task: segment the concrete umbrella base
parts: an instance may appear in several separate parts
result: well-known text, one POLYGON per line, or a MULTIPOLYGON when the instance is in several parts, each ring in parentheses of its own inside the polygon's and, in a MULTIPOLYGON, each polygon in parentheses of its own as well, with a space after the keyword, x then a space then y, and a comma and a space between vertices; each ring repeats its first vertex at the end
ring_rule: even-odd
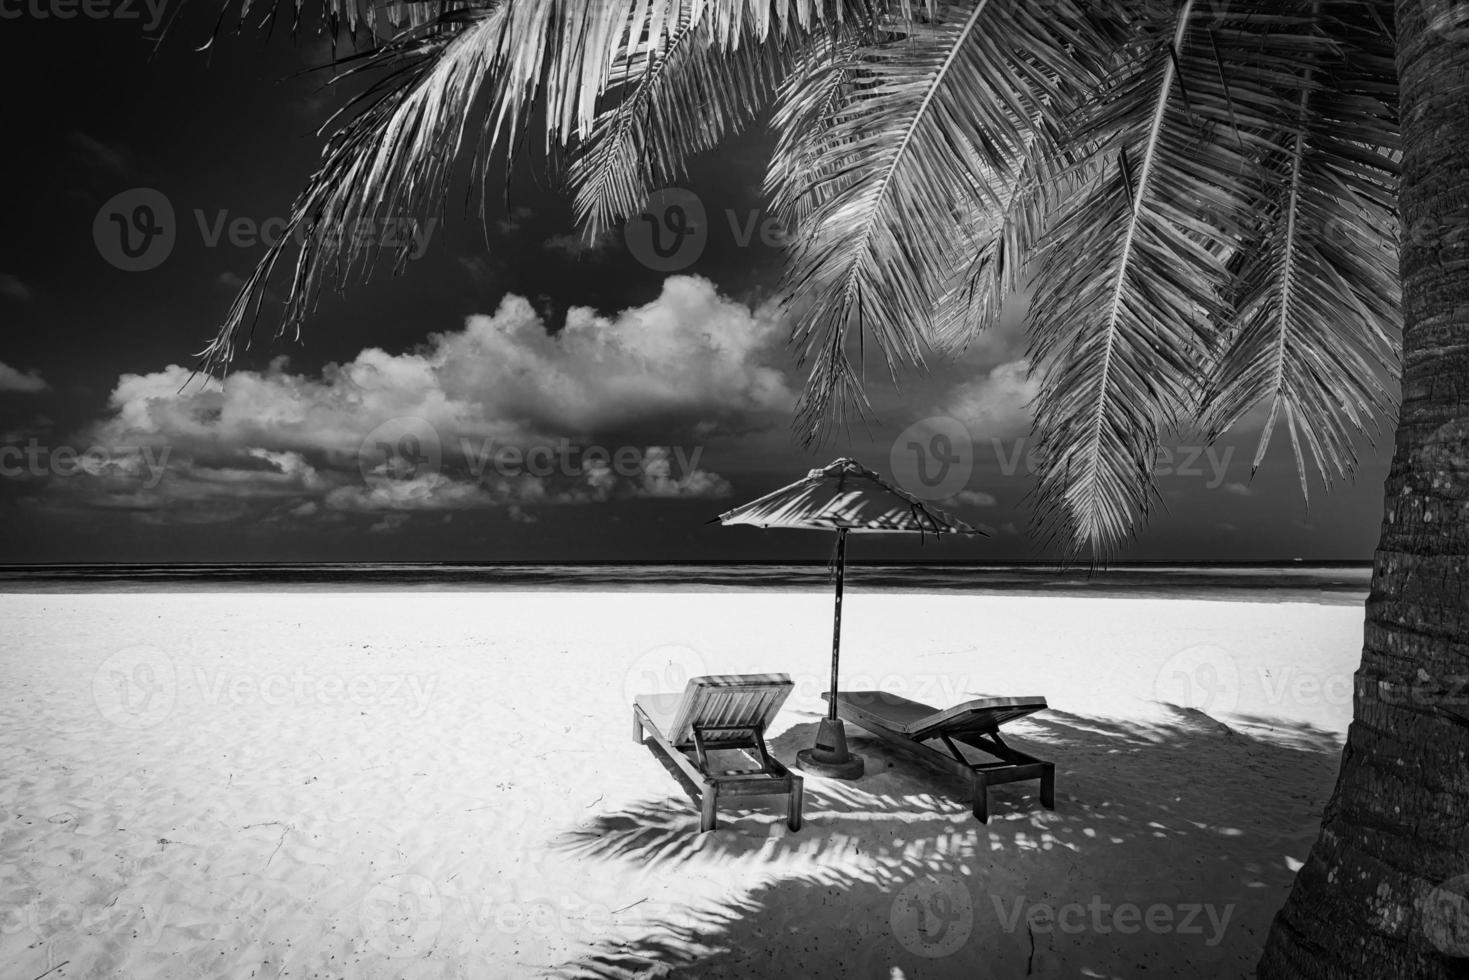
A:
POLYGON ((856 780, 864 774, 865 766, 862 757, 852 753, 848 750, 843 722, 839 719, 823 718, 813 748, 800 750, 797 754, 798 765, 805 771, 821 776, 846 780, 856 780))

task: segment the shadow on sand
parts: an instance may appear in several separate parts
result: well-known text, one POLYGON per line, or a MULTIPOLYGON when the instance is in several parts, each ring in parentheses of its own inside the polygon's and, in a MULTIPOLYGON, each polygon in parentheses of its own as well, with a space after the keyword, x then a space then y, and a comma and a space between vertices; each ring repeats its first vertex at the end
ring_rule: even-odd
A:
MULTIPOLYGON (((591 826, 557 839, 557 847, 586 861, 675 867, 678 872, 718 878, 732 867, 764 869, 765 881, 729 899, 646 917, 631 942, 608 942, 549 972, 566 977, 1137 977, 1250 976, 1268 926, 1311 842, 1335 773, 1340 745, 1328 733, 1273 722, 1236 731, 1197 711, 1166 706, 1158 724, 1141 724, 1049 711, 1013 728, 1012 744, 1057 763, 1057 810, 1040 810, 1031 783, 994 788, 988 825, 973 820, 960 787, 852 730, 852 746, 867 759, 867 775, 855 784, 807 777, 805 828, 794 834, 784 828, 779 801, 721 813, 720 830, 699 835, 696 808, 659 799, 600 816, 591 826)), ((815 717, 773 740, 774 754, 789 763, 813 739, 815 717)))

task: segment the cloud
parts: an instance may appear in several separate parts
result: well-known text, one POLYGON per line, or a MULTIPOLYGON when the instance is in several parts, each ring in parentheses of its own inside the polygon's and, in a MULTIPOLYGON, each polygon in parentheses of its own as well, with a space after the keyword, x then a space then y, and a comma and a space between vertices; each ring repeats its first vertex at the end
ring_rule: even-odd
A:
MULTIPOLYGON (((435 334, 419 349, 393 354, 374 347, 314 375, 293 372, 284 356, 260 371, 236 371, 221 382, 190 380, 191 369, 175 365, 151 373, 120 376, 104 416, 81 433, 110 463, 88 479, 55 481, 58 504, 132 511, 154 521, 178 512, 195 521, 237 519, 245 512, 263 520, 503 509, 517 520, 534 520, 529 507, 635 498, 722 497, 731 492, 724 477, 699 467, 700 447, 652 444, 631 434, 655 432, 665 439, 697 438, 783 423, 796 396, 775 362, 784 332, 771 308, 755 310, 721 296, 706 279, 673 276, 654 301, 610 316, 574 307, 555 333, 524 297, 506 296, 494 315, 469 317, 461 330, 435 334), (146 448, 149 459, 131 458, 146 448)), ((403 521, 378 521, 371 529, 388 533, 403 527, 403 521)))
POLYGON ((518 233, 524 229, 534 215, 533 209, 525 206, 518 206, 511 209, 503 216, 496 221, 496 228, 501 235, 510 236, 518 233))
POLYGON ((584 234, 577 232, 553 235, 544 240, 542 244, 543 249, 574 259, 592 258, 597 259, 616 245, 621 236, 616 228, 605 228, 588 242, 584 234))
POLYGON ((122 150, 79 131, 71 131, 67 138, 75 157, 90 167, 119 176, 125 176, 131 170, 127 154, 122 150))
POLYGON ((488 255, 477 255, 473 256, 461 256, 456 259, 457 263, 475 283, 482 285, 489 284, 501 276, 505 271, 505 267, 503 263, 488 255))
POLYGON ((1034 418, 1029 405, 1039 391, 1039 382, 1027 377, 1031 365, 1024 358, 1000 364, 981 376, 962 383, 951 391, 942 411, 963 423, 980 438, 995 438, 1025 434, 1030 430, 1034 418))
POLYGON ((29 302, 33 297, 32 291, 25 283, 15 276, 7 274, 0 274, 0 295, 19 302, 29 302))
POLYGON ((562 330, 551 335, 527 299, 507 295, 494 315, 471 317, 461 333, 436 337, 433 357, 437 379, 449 393, 470 392, 493 416, 525 419, 534 429, 562 434, 584 434, 613 430, 650 416, 719 422, 756 413, 789 411, 795 398, 783 373, 771 364, 785 331, 772 305, 756 310, 718 295, 711 282, 700 277, 678 276, 667 278, 659 298, 608 318, 582 306, 569 309, 562 330))
POLYGON ((950 507, 966 506, 977 507, 992 507, 997 506, 997 499, 989 493, 973 490, 962 490, 943 502, 945 506, 950 507))
POLYGON ((23 393, 36 393, 48 390, 50 386, 43 380, 38 371, 34 370, 23 373, 0 361, 0 392, 23 393))

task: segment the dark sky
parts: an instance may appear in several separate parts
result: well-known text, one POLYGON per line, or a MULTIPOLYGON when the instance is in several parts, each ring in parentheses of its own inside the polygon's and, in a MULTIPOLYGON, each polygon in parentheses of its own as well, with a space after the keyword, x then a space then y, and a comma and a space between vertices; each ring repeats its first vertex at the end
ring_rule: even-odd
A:
MULTIPOLYGON (((826 535, 706 527, 707 518, 840 455, 852 455, 994 531, 990 539, 953 543, 863 539, 852 556, 985 560, 1043 557, 1028 537, 1027 394, 1018 311, 956 361, 939 359, 894 390, 877 363, 869 364, 877 421, 809 452, 789 432, 792 402, 802 383, 783 318, 770 302, 783 259, 758 193, 768 138, 756 131, 696 163, 685 186, 706 211, 698 257, 675 269, 651 269, 642 246, 618 230, 587 249, 576 246, 567 199, 534 164, 516 169, 508 208, 496 179, 485 229, 457 186, 422 255, 398 279, 386 274, 324 299, 301 339, 271 340, 268 320, 226 384, 187 382, 190 366, 263 249, 253 234, 278 222, 319 157, 318 128, 342 98, 321 73, 301 73, 328 56, 324 41, 248 34, 194 50, 209 34, 208 4, 185 11, 161 46, 148 40, 149 7, 117 0, 109 18, 37 18, 54 0, 29 0, 0 22, 6 234, 0 240, 0 559, 8 562, 692 559, 825 556, 826 535), (117 268, 120 240, 106 217, 161 198, 174 213, 172 250, 144 272, 117 268), (943 448, 956 453, 941 485, 916 483, 911 443, 943 448), (602 464, 590 446, 625 452, 602 464), (540 447, 532 463, 509 454, 540 447)), ((1185 437, 1158 473, 1165 508, 1120 557, 1136 559, 1368 558, 1376 541, 1390 433, 1365 446, 1357 480, 1303 502, 1288 443, 1278 434, 1262 472, 1250 479, 1258 422, 1200 454, 1185 437)))

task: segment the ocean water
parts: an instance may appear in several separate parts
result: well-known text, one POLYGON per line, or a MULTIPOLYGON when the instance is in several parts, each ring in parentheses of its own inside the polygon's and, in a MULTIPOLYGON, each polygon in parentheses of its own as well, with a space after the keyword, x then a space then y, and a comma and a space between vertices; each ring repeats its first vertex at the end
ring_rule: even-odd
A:
MULTIPOLYGON (((92 593, 97 592, 265 591, 359 592, 364 591, 731 591, 761 589, 828 591, 834 583, 827 563, 615 564, 355 564, 67 565, 34 566, 0 565, 0 592, 92 593)), ((1084 566, 936 563, 878 564, 848 563, 845 586, 852 591, 993 594, 1071 594, 1089 596, 1140 596, 1361 603, 1370 589, 1370 563, 1290 563, 1268 564, 1120 564, 1093 570, 1084 566)))

